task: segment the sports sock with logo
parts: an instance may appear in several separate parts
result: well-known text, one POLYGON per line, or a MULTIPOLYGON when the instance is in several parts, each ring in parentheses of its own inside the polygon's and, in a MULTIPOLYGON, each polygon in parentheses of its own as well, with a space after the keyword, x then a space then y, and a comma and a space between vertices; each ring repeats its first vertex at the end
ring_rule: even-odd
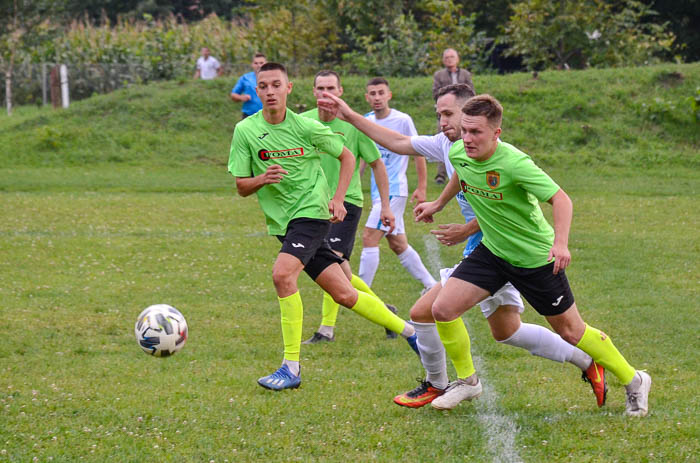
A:
POLYGON ((520 326, 512 336, 499 342, 528 350, 531 354, 559 362, 570 362, 584 370, 590 365, 591 359, 589 355, 563 340, 559 335, 542 326, 522 322, 520 326))
POLYGON ((434 388, 445 389, 448 384, 448 380, 445 351, 444 347, 440 339, 435 323, 422 323, 413 321, 413 323, 417 336, 417 343, 420 353, 421 361, 426 371, 426 381, 430 382, 434 388))
POLYGON ((358 273, 360 278, 369 286, 371 286, 379 264, 380 258, 379 247, 368 247, 362 249, 360 263, 358 273))
POLYGON ((303 306, 299 291, 291 295, 283 298, 278 298, 281 311, 281 323, 284 347, 284 359, 299 362, 303 317, 303 306))
POLYGON ((475 372, 470 350, 470 339, 465 325, 461 317, 448 322, 436 321, 436 327, 445 349, 457 372, 458 378, 463 379, 472 376, 475 372))
POLYGON ((381 300, 362 291, 358 291, 358 299, 355 305, 349 308, 366 319, 385 328, 400 334, 405 337, 410 336, 416 332, 411 325, 390 311, 381 300))
POLYGON ((634 378, 635 374, 635 370, 619 352, 607 335, 596 328, 587 325, 584 333, 576 347, 587 353, 599 364, 612 373, 625 385, 629 384, 634 378))
POLYGON ((398 255, 399 261, 414 278, 422 283, 425 288, 430 288, 436 284, 436 280, 429 273, 423 263, 418 253, 409 245, 408 246, 405 251, 398 255))

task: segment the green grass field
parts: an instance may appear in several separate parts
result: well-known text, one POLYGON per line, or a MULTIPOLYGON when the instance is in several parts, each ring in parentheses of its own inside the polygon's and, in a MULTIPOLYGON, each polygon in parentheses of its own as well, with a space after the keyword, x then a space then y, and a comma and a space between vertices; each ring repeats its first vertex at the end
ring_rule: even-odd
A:
MULTIPOLYGON (((637 69, 543 74, 534 82, 530 75, 486 76, 475 83, 503 100, 507 110, 503 138, 525 148, 573 198, 575 213, 570 243, 573 259, 568 274, 585 320, 609 334, 634 367, 647 369, 654 379, 648 418, 624 418, 624 388, 611 376, 608 404, 601 409, 573 366, 553 363, 493 341, 478 308, 465 315, 485 392, 481 398, 448 412, 402 409, 391 402, 394 395, 414 387, 423 370, 404 340, 385 340, 383 330, 348 311, 340 312, 335 343, 302 348, 302 388, 278 393, 261 389, 254 381, 278 367, 282 349, 278 306, 269 274, 279 243, 264 233, 264 222, 255 199, 238 197, 225 167, 232 128, 239 108, 226 100, 229 82, 169 83, 139 87, 79 102, 65 112, 22 107, 13 118, 0 117, 0 391, 0 461, 348 461, 567 461, 582 462, 695 461, 700 453, 698 335, 700 126, 681 110, 681 100, 700 84, 700 64, 637 69), (191 335, 182 353, 161 360, 143 354, 132 335, 135 317, 152 303, 171 303, 186 315, 191 335), (641 104, 657 99, 679 105, 677 113, 642 111, 641 104), (669 84, 659 77, 678 71, 684 78, 669 84)), ((406 316, 420 289, 384 244, 374 290, 406 316)), ((426 79, 403 80, 395 106, 414 115, 420 132, 430 132, 435 124, 426 79)), ((439 248, 429 235, 430 225, 408 223, 408 237, 432 273, 459 260, 460 248, 439 248)), ((304 337, 310 336, 320 321, 321 293, 305 275, 299 280, 305 307, 304 337)), ((298 83, 293 104, 310 104, 308 78, 298 83)), ((361 109, 361 78, 347 81, 346 91, 361 109)), ((461 220, 455 205, 438 216, 444 223, 461 220)), ((522 319, 543 325, 544 320, 528 307, 522 319)), ((429 182, 429 197, 436 197, 440 188, 429 182)), ((359 244, 351 263, 359 264, 359 244)))

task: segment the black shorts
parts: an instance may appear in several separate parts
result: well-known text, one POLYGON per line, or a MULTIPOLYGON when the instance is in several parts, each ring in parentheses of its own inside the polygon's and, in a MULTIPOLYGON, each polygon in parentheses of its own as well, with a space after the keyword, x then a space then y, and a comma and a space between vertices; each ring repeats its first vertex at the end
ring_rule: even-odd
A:
POLYGON ((574 304, 574 297, 563 269, 557 275, 553 274, 553 262, 537 268, 524 268, 514 266, 492 253, 484 244, 480 243, 469 256, 460 263, 451 276, 473 284, 488 291, 492 295, 502 287, 506 282, 510 282, 533 307, 540 314, 546 316, 558 315, 564 312, 574 304))
POLYGON ((344 259, 349 260, 353 249, 357 230, 362 214, 362 208, 348 202, 344 202, 347 213, 343 221, 338 223, 332 223, 329 232, 327 236, 330 246, 333 250, 341 253, 344 259))
POLYGON ((306 218, 298 218, 288 223, 286 235, 277 237, 282 244, 280 252, 288 253, 298 258, 304 265, 304 271, 314 280, 329 266, 335 263, 341 264, 343 260, 333 252, 326 239, 330 226, 330 222, 326 220, 306 218))

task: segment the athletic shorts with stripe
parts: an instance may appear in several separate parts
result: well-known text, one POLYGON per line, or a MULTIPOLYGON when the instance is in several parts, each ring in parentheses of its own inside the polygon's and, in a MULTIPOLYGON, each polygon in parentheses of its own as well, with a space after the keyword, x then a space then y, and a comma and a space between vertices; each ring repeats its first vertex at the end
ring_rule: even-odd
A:
MULTIPOLYGON (((390 208, 395 217, 395 228, 390 234, 394 235, 405 234, 404 218, 403 217, 407 201, 407 197, 403 196, 390 196, 390 208)), ((381 223, 381 201, 374 201, 366 223, 367 228, 377 229, 387 232, 390 228, 381 223)))

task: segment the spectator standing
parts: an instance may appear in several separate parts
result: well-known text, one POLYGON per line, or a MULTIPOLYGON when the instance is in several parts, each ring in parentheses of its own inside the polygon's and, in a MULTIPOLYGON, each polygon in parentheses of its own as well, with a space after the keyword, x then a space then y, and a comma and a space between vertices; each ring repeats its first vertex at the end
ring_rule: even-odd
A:
MULTIPOLYGON (((432 90, 433 97, 436 102, 440 89, 446 86, 456 84, 467 84, 474 90, 470 72, 467 69, 458 69, 459 59, 459 55, 455 49, 449 48, 443 51, 442 63, 445 67, 434 74, 434 80, 432 90)), ((445 164, 439 161, 435 181, 438 184, 444 184, 447 177, 445 164)), ((440 130, 438 123, 438 131, 440 130)))
POLYGON ((262 107, 262 103, 256 92, 256 77, 260 67, 267 62, 265 55, 261 53, 255 53, 252 60, 251 65, 253 71, 247 73, 240 77, 231 92, 230 96, 233 101, 242 102, 242 119, 257 113, 262 107))
POLYGON ((220 63, 217 59, 210 55, 210 50, 206 47, 201 48, 201 56, 197 59, 196 66, 196 71, 194 75, 194 79, 211 80, 221 75, 222 69, 220 63))

